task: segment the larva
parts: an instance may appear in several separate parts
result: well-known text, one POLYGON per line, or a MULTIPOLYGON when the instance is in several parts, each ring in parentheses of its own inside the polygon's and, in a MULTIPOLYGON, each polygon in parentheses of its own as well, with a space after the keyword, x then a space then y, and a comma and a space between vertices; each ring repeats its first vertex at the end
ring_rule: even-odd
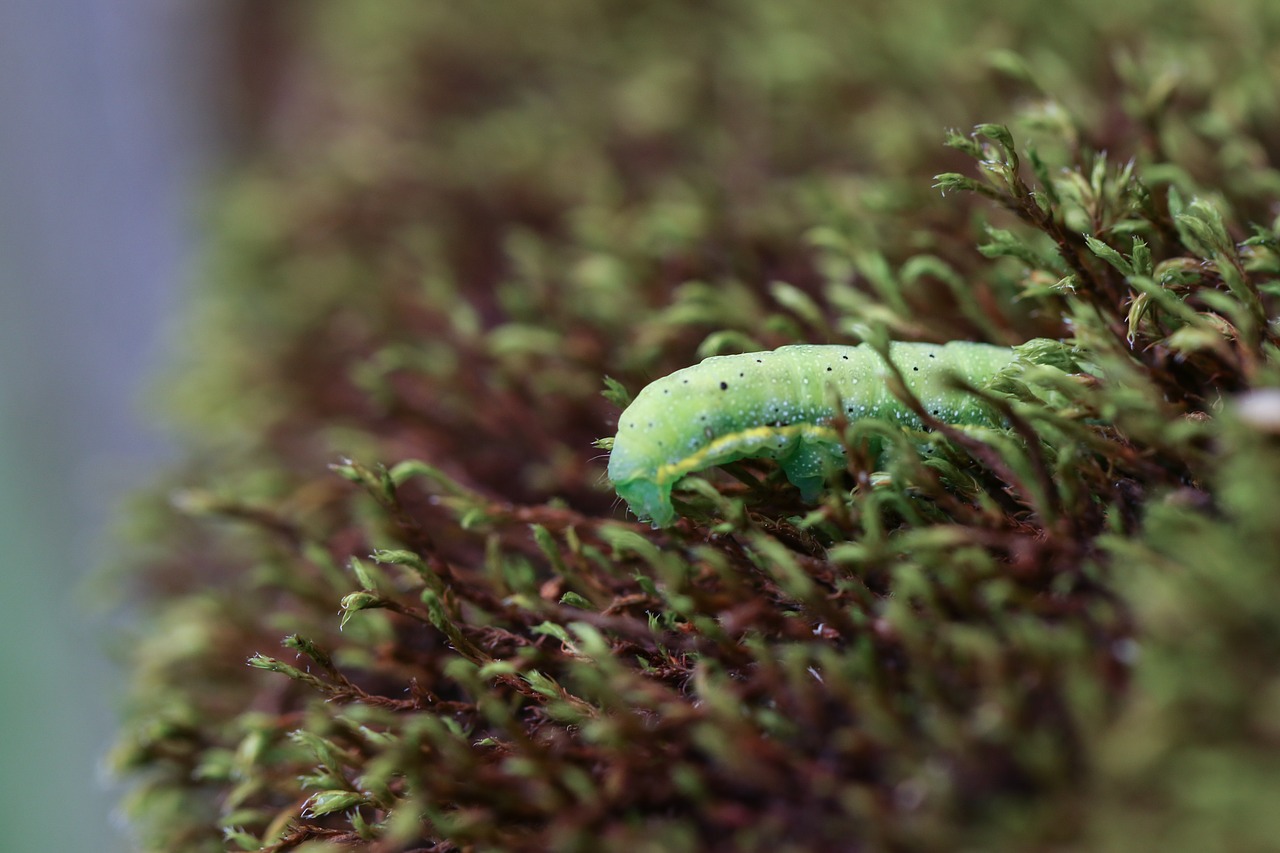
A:
MULTIPOLYGON (((773 351, 713 357, 648 384, 622 413, 609 460, 608 478, 636 515, 668 527, 676 517, 670 498, 673 485, 687 474, 746 458, 773 458, 807 501, 815 499, 829 472, 843 463, 843 447, 831 422, 841 413, 847 420, 873 418, 893 421, 909 428, 922 428, 921 421, 892 394, 884 380, 888 369, 879 353, 864 345, 789 345, 773 351)), ((956 425, 991 425, 991 417, 976 398, 948 387, 943 376, 952 372, 976 387, 987 385, 1017 358, 1012 348, 956 341, 942 345, 894 342, 889 345, 889 355, 910 390, 937 419, 956 425)))

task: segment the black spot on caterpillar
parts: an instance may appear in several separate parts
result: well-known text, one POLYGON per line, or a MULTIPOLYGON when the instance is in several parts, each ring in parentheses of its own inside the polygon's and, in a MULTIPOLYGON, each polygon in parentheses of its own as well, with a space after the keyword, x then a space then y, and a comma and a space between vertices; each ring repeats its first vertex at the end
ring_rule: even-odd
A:
MULTIPOLYGON (((888 368, 874 348, 863 346, 793 345, 768 352, 714 357, 655 381, 643 389, 622 415, 608 465, 609 480, 636 515, 661 527, 673 523, 675 515, 670 496, 675 483, 687 474, 746 458, 773 458, 806 500, 815 500, 829 472, 843 464, 843 447, 831 423, 841 411, 849 419, 886 419, 917 430, 924 425, 889 390, 884 380, 888 368)), ((1012 348, 964 342, 943 344, 890 343, 889 355, 909 389, 936 418, 954 425, 991 425, 990 415, 977 399, 948 387, 943 376, 952 372, 974 386, 986 386, 1017 357, 1012 348)))

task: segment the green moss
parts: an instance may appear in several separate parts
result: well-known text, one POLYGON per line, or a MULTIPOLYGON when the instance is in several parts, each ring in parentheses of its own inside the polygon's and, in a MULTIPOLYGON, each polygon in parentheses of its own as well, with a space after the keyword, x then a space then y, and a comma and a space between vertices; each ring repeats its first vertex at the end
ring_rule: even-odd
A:
POLYGON ((1046 18, 1042 3, 835 5, 758 3, 522 4, 314 3, 299 15, 297 52, 281 57, 296 82, 277 124, 221 195, 207 282, 191 318, 191 360, 173 380, 170 406, 189 443, 188 463, 138 511, 137 594, 150 616, 129 646, 133 681, 116 765, 136 782, 126 808, 147 850, 296 849, 736 850, 1034 848, 1118 849, 1157 838, 1164 849, 1261 849, 1273 835, 1277 629, 1271 617, 1280 461, 1274 327, 1278 250, 1274 49, 1280 16, 1269 3, 1074 4, 1046 18), (662 532, 626 520, 592 442, 612 433, 627 392, 713 351, 885 338, 1016 343, 1050 337, 984 398, 1008 426, 911 437, 880 423, 848 426, 849 471, 810 506, 766 463, 742 463, 683 482, 676 495, 684 521, 662 532), (888 448, 874 471, 868 445, 888 448))

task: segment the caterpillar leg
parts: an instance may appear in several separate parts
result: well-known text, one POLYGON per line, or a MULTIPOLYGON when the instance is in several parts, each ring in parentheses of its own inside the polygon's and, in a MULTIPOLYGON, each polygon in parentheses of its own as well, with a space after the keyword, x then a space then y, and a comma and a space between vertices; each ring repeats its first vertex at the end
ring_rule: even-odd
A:
POLYGON ((790 482, 800 490, 802 499, 809 503, 817 500, 830 474, 844 465, 844 451, 841 445, 831 439, 814 437, 802 439, 797 445, 796 450, 785 459, 780 461, 780 466, 790 482))

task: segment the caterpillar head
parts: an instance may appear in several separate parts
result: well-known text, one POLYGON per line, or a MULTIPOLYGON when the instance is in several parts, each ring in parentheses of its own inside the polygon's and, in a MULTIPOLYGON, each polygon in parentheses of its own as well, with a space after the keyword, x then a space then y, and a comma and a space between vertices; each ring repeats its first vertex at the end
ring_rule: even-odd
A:
POLYGON ((632 511, 642 520, 651 520, 656 527, 668 527, 675 519, 675 512, 670 498, 672 487, 670 483, 660 484, 647 479, 636 478, 613 484, 618 495, 624 499, 632 511))

